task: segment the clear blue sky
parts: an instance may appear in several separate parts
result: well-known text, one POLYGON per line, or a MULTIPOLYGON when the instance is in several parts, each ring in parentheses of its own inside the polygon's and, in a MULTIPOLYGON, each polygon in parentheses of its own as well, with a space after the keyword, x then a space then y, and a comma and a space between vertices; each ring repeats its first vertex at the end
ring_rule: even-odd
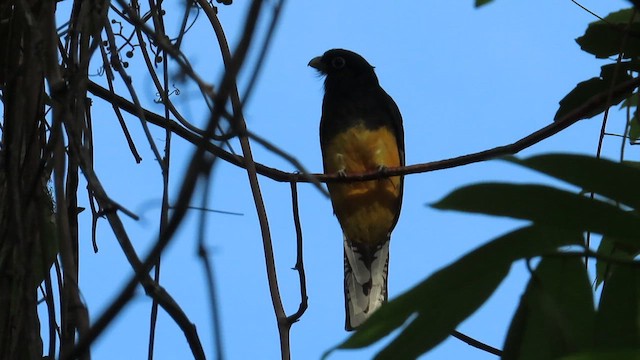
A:
MULTIPOLYGON (((322 172, 318 135, 323 82, 307 64, 310 59, 335 46, 357 51, 374 65, 382 85, 398 104, 404 119, 407 164, 440 160, 513 142, 552 122, 559 100, 580 81, 597 75, 602 62, 581 51, 574 41, 595 18, 568 0, 518 1, 499 0, 477 11, 471 1, 357 2, 341 1, 287 2, 259 82, 245 113, 249 128, 294 155, 312 172, 322 172)), ((215 167, 208 207, 245 214, 241 216, 208 214, 207 243, 213 259, 221 312, 224 348, 228 359, 279 359, 277 328, 268 290, 260 233, 245 170, 221 162, 215 167)), ((391 299, 477 246, 519 225, 518 221, 434 210, 427 206, 460 186, 480 181, 549 182, 547 178, 502 162, 494 161, 407 177, 402 215, 392 237, 389 285, 391 299)), ((299 185, 299 201, 310 307, 290 333, 293 359, 314 359, 347 337, 344 327, 342 236, 329 201, 310 185, 299 185)), ((162 176, 135 117, 126 117, 144 161, 135 165, 110 108, 97 99, 94 106, 95 167, 108 193, 119 203, 141 216, 139 223, 121 216, 141 257, 157 237, 162 176)), ((191 212, 163 259, 161 283, 196 324, 208 357, 214 358, 213 336, 202 265, 196 254, 197 212, 191 212)), ((98 254, 92 254, 90 215, 87 210, 81 216, 80 287, 94 320, 119 292, 132 273, 105 219, 98 222, 98 254)), ((292 221, 289 185, 259 178, 268 212, 283 302, 288 313, 296 311, 299 302, 298 275, 291 269, 295 263, 295 232, 292 221)), ((146 359, 150 301, 140 288, 135 298, 93 347, 93 359, 146 359)), ((527 279, 525 266, 519 262, 491 300, 457 330, 499 348, 527 279)), ((212 83, 219 80, 222 67, 215 38, 203 14, 182 45, 196 71, 212 83)), ((560 151, 595 155, 601 117, 580 122, 556 136, 524 151, 521 156, 560 151)), ((161 310, 157 331, 156 360, 189 359, 190 351, 178 327, 161 310)), ((175 83, 182 93, 172 99, 192 122, 202 125, 208 117, 201 98, 192 85, 175 83)), ((457 340, 450 338, 429 354, 428 359, 496 359, 457 340)), ((246 8, 245 2, 236 0, 232 6, 220 6, 219 16, 232 43, 238 40, 246 8)), ((174 198, 192 149, 185 142, 174 136, 171 181, 174 198)), ((130 70, 144 105, 162 112, 153 102, 156 90, 133 63, 143 61, 137 52, 130 70)), ((582 4, 601 16, 629 5, 626 1, 584 0, 582 4)), ((293 167, 257 145, 253 146, 256 161, 291 172, 293 167)), ((363 351, 337 351, 330 359, 368 359, 378 346, 363 351)), ((621 140, 608 136, 604 143, 605 155, 616 158, 621 140)), ((609 131, 621 133, 625 120, 620 112, 611 118, 609 131)), ((154 128, 154 136, 160 147, 163 143, 163 131, 154 128)), ((80 196, 81 206, 88 207, 86 196, 80 196)), ((93 69, 97 71, 100 61, 96 57, 93 69)))

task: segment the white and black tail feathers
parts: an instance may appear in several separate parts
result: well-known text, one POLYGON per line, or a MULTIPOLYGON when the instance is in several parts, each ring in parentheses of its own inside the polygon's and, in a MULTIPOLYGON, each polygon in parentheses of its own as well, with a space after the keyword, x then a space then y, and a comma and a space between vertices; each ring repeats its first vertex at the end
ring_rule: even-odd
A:
POLYGON ((345 275, 344 281, 346 316, 345 330, 349 331, 353 330, 363 323, 374 312, 387 301, 387 280, 389 256, 389 239, 376 246, 352 243, 345 236, 344 241, 344 253, 345 275))

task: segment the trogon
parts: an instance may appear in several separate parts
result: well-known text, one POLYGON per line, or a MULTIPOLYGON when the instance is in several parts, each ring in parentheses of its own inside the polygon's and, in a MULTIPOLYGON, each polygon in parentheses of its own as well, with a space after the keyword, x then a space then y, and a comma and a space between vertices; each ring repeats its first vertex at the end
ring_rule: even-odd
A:
MULTIPOLYGON (((361 56, 354 52, 342 49, 332 49, 310 61, 309 65, 325 76, 320 133, 320 141, 325 174, 358 174, 377 170, 383 174, 386 168, 396 167, 405 165, 403 126, 400 112, 394 100, 381 88, 373 67, 361 56)), ((344 246, 346 330, 353 330, 361 324, 388 299, 387 282, 390 235, 398 220, 401 208, 403 189, 403 176, 392 176, 373 180, 356 182, 330 182, 328 186, 334 212, 343 230, 344 246)))

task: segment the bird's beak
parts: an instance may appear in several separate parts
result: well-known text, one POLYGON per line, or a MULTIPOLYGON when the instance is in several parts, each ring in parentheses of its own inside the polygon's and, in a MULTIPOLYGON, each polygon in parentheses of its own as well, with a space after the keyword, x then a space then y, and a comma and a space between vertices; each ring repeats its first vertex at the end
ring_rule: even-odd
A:
POLYGON ((326 68, 323 62, 322 63, 322 58, 323 57, 319 56, 314 58, 308 63, 308 66, 312 67, 323 73, 327 72, 326 71, 326 68))

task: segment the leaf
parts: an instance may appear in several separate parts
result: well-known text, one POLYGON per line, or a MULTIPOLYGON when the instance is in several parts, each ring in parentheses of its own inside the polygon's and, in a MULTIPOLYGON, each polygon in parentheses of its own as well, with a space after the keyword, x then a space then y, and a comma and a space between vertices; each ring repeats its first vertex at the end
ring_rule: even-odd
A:
POLYGON ((635 267, 620 265, 616 265, 612 267, 610 277, 605 281, 596 320, 596 345, 598 349, 607 350, 613 350, 621 348, 640 348, 640 330, 639 325, 640 307, 640 271, 635 267))
POLYGON ((589 231, 601 234, 611 235, 632 246, 638 246, 638 233, 636 229, 640 222, 640 217, 632 213, 624 211, 604 202, 554 188, 540 185, 521 185, 498 183, 484 183, 467 186, 456 190, 432 206, 436 208, 488 214, 515 218, 533 221, 534 223, 582 231, 589 231))
POLYGON ((640 136, 640 120, 638 116, 638 111, 636 110, 633 115, 629 121, 629 133, 628 135, 631 141, 637 141, 640 136))
POLYGON ((637 92, 632 94, 620 104, 620 109, 627 107, 636 107, 638 104, 638 94, 637 92))
MULTIPOLYGON (((601 67, 601 77, 595 77, 577 84, 575 88, 568 93, 559 103, 559 108, 554 117, 554 121, 558 121, 571 112, 587 103, 593 97, 602 94, 608 93, 613 87, 631 79, 631 77, 624 69, 620 69, 615 77, 615 82, 610 66, 619 64, 611 64, 601 67)), ((590 112, 582 115, 580 119, 585 119, 590 118, 599 114, 606 110, 610 106, 618 104, 625 99, 632 95, 633 89, 628 90, 630 91, 615 94, 611 99, 610 104, 604 104, 590 112)))
POLYGON ((636 349, 619 349, 607 352, 597 351, 585 352, 571 355, 560 358, 559 360, 622 360, 620 359, 629 360, 640 360, 640 350, 636 349))
POLYGON ((475 7, 478 8, 483 6, 493 1, 494 0, 476 0, 475 3, 475 7))
POLYGON ((532 226, 517 230, 496 239, 466 255, 454 263, 438 271, 421 283, 382 307, 351 336, 338 347, 342 349, 360 348, 372 344, 408 321, 409 322, 396 339, 378 354, 377 359, 395 359, 414 358, 440 343, 465 319, 479 308, 495 290, 507 274, 512 263, 519 259, 537 256, 569 244, 579 244, 583 241, 580 233, 565 230, 539 226, 532 226))
MULTIPOLYGON (((624 37, 624 32, 633 14, 633 9, 629 8, 612 13, 603 19, 606 21, 597 21, 590 23, 584 35, 576 39, 582 50, 592 54, 599 58, 606 58, 617 54, 622 50, 623 54, 623 58, 637 58, 640 54, 640 39, 634 35, 624 37), (623 42, 625 46, 622 48, 623 42)), ((640 16, 636 15, 629 28, 629 32, 633 34, 640 31, 640 16)))
POLYGON ((544 257, 533 274, 511 324, 505 343, 502 359, 517 359, 521 360, 554 359, 560 356, 587 349, 592 343, 595 315, 592 292, 584 263, 577 257, 554 258, 544 257))
POLYGON ((581 188, 586 192, 593 192, 636 209, 640 209, 640 169, 625 163, 621 163, 589 156, 569 154, 548 154, 536 156, 521 160, 511 157, 506 159, 514 163, 546 174, 565 181, 581 188))
POLYGON ((626 261, 633 260, 635 254, 637 254, 640 249, 637 248, 633 249, 628 247, 624 247, 625 244, 609 236, 604 236, 601 241, 597 251, 597 254, 607 258, 608 259, 597 259, 596 266, 596 282, 595 286, 597 287, 604 281, 606 281, 610 274, 611 266, 611 262, 609 259, 626 261))

